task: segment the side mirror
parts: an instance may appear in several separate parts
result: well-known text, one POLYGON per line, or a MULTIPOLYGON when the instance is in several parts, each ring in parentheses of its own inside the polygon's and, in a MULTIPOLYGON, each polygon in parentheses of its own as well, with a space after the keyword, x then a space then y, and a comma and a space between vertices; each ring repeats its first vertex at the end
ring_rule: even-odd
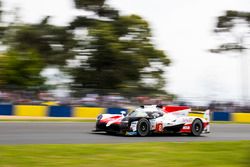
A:
POLYGON ((121 111, 120 113, 124 116, 126 116, 127 112, 126 114, 126 111, 121 111))

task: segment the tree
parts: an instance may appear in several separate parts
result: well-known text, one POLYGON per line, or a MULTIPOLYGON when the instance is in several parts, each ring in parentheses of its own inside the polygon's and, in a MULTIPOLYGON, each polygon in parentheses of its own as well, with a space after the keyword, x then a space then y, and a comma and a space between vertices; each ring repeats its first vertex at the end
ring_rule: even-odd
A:
POLYGON ((248 45, 245 41, 248 36, 250 32, 250 12, 244 12, 234 11, 228 10, 230 11, 226 11, 224 15, 218 17, 216 26, 214 30, 215 34, 223 34, 226 40, 226 42, 224 42, 215 49, 211 49, 211 52, 215 53, 234 52, 232 51, 239 52, 241 55, 242 65, 242 99, 244 103, 248 98, 248 71, 247 67, 248 65, 246 56, 244 52, 247 48, 248 49, 247 45, 248 45), (245 28, 244 30, 242 29, 245 28))
POLYGON ((3 9, 2 5, 2 1, 0 1, 0 40, 1 42, 4 34, 4 32, 5 32, 7 28, 5 24, 3 22, 3 18, 2 20, 3 16, 3 15, 5 12, 3 9))
POLYGON ((13 25, 8 27, 8 31, 5 33, 4 42, 6 44, 11 48, 21 51, 26 50, 32 49, 37 51, 43 60, 47 65, 58 65, 58 66, 66 64, 66 60, 73 57, 74 53, 72 50, 74 46, 74 41, 72 32, 67 31, 67 27, 61 27, 47 24, 49 18, 45 17, 39 24, 13 25))
POLYGON ((44 64, 40 57, 40 56, 36 51, 32 50, 28 50, 20 52, 20 51, 13 50, 9 50, 5 55, 1 55, 0 58, 0 87, 8 89, 12 88, 19 89, 29 89, 33 87, 39 87, 43 84, 44 80, 40 75, 40 73, 44 66, 44 64))
POLYGON ((218 34, 223 34, 229 36, 233 36, 233 40, 225 42, 218 46, 219 47, 215 49, 211 49, 212 52, 232 51, 240 51, 240 52, 247 48, 244 47, 244 39, 246 34, 249 33, 250 33, 249 28, 248 29, 246 32, 236 32, 235 35, 233 31, 236 30, 234 29, 240 26, 250 26, 250 12, 242 12, 234 11, 228 10, 230 11, 226 11, 225 15, 220 16, 217 18, 217 22, 214 32, 218 34))
POLYGON ((105 5, 105 0, 74 0, 75 6, 76 8, 94 12, 96 14, 101 17, 107 17, 113 19, 117 18, 119 16, 119 12, 113 8, 112 8, 106 4, 105 5))
POLYGON ((136 15, 125 16, 121 16, 118 11, 105 3, 105 0, 74 0, 76 8, 93 12, 95 16, 86 17, 82 16, 77 17, 71 22, 69 26, 57 26, 49 24, 50 17, 45 17, 40 23, 34 24, 25 24, 18 22, 11 23, 4 31, 1 39, 4 45, 8 46, 8 51, 0 59, 2 60, 0 66, 1 70, 0 74, 0 78, 2 85, 19 85, 25 87, 42 84, 43 80, 40 76, 40 70, 52 65, 64 70, 69 70, 74 80, 74 85, 78 85, 82 88, 107 89, 124 90, 144 90, 157 91, 162 89, 165 84, 163 67, 169 65, 170 61, 163 51, 156 49, 151 39, 152 35, 149 25, 146 20, 136 15), (73 60, 78 62, 79 66, 69 68, 68 61, 73 60), (149 79, 153 79, 153 82, 145 82, 149 79), (77 34, 80 30, 82 34, 77 34))
POLYGON ((75 84, 83 88, 99 88, 104 89, 129 90, 150 90, 151 92, 155 90, 161 90, 165 85, 165 80, 163 76, 163 67, 169 65, 170 61, 163 51, 156 49, 151 40, 152 35, 147 21, 136 15, 126 16, 120 16, 118 11, 108 6, 104 0, 89 1, 87 0, 75 0, 76 7, 79 9, 89 10, 95 13, 100 18, 78 17, 70 24, 70 29, 81 29, 87 32, 87 35, 81 38, 78 38, 78 47, 81 66, 74 69, 73 74, 75 80, 75 84), (144 80, 153 79, 153 82, 146 84, 144 80))
MULTIPOLYGON (((83 55, 84 59, 81 60, 81 66, 74 69, 73 74, 76 84, 84 88, 113 89, 119 90, 131 88, 136 89, 145 88, 149 86, 151 90, 162 89, 165 85, 165 81, 162 75, 164 71, 161 67, 169 65, 170 61, 164 53, 163 51, 156 49, 151 40, 152 37, 148 23, 140 17, 135 15, 129 16, 120 16, 112 20, 94 20, 90 18, 83 17, 79 17, 71 23, 71 28, 76 29, 87 30, 87 36, 84 38, 85 44, 79 44, 79 51, 78 55, 83 55), (147 77, 156 80, 150 85, 152 86, 147 85, 143 82, 147 77)), ((82 43, 82 39, 80 38, 78 43, 82 43)))
POLYGON ((40 72, 46 68, 51 66, 56 67, 62 69, 67 63, 66 59, 72 58, 75 54, 73 50, 75 43, 74 37, 72 32, 68 31, 68 27, 64 26, 55 26, 49 24, 49 17, 45 17, 40 23, 35 24, 31 24, 11 23, 6 29, 3 34, 2 38, 3 44, 9 48, 7 52, 3 58, 1 58, 5 61, 1 63, 0 66, 3 69, 0 76, 1 80, 4 85, 10 85, 16 87, 23 88, 27 88, 31 86, 36 86, 43 87, 45 79, 40 76, 40 72), (37 63, 37 65, 33 64, 33 66, 27 63, 37 63), (33 71, 27 71, 26 70, 30 69, 30 65, 33 71), (28 77, 29 72, 31 78, 28 77), (12 75, 8 75, 9 72, 12 75), (28 66, 26 69, 26 65, 28 66), (37 75, 35 78, 35 74, 37 75))
POLYGON ((75 6, 75 7, 79 9, 91 10, 93 11, 94 9, 94 11, 101 8, 104 4, 105 0, 74 0, 75 6))

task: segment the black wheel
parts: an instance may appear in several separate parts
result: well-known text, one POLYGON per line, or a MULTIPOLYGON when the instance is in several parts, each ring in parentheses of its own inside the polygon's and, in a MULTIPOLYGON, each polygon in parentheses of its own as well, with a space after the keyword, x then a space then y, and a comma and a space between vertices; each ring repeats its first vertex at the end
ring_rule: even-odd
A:
POLYGON ((150 131, 150 124, 148 120, 144 118, 143 118, 139 120, 137 124, 137 131, 139 136, 145 136, 149 135, 150 131))
POLYGON ((203 129, 203 125, 201 120, 199 119, 195 119, 192 124, 192 128, 191 135, 194 136, 200 136, 201 132, 202 134, 203 129))

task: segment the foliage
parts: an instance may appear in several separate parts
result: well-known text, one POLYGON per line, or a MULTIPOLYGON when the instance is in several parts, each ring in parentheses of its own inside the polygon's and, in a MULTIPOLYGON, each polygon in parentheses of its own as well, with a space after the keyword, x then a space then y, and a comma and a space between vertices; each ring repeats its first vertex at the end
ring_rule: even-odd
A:
POLYGON ((162 67, 169 65, 170 61, 164 53, 163 51, 156 49, 151 40, 152 35, 147 21, 136 15, 131 15, 129 16, 120 16, 113 20, 95 20, 84 17, 79 17, 74 21, 72 23, 70 27, 76 29, 87 29, 88 35, 86 38, 89 41, 83 45, 79 44, 80 51, 77 55, 84 55, 85 59, 81 60, 81 66, 74 69, 73 71, 73 75, 77 84, 84 88, 92 88, 111 89, 124 90, 128 91, 137 90, 141 87, 148 87, 143 83, 143 79, 148 78, 155 79, 155 82, 149 87, 156 89, 160 89, 164 87, 165 83, 164 79, 162 75, 164 72, 162 67), (159 64, 159 66, 155 68, 155 64, 159 64))
POLYGON ((224 30, 231 30, 235 25, 233 21, 235 20, 233 19, 243 19, 248 22, 249 25, 250 23, 250 13, 248 12, 242 12, 229 10, 227 11, 226 11, 225 15, 221 16, 218 17, 218 19, 216 27, 219 28, 224 28, 224 30))
POLYGON ((73 34, 67 31, 66 27, 60 27, 46 24, 46 17, 42 22, 38 24, 28 25, 29 24, 23 25, 16 25, 10 26, 8 31, 5 34, 5 38, 4 43, 15 49, 20 51, 30 49, 36 50, 41 56, 44 62, 48 65, 64 65, 67 59, 71 58, 75 54, 71 51, 74 45, 73 34))
POLYGON ((74 0, 74 1, 76 8, 80 9, 82 8, 86 10, 94 10, 98 8, 101 8, 104 4, 105 0, 74 0))
POLYGON ((152 34, 148 22, 139 16, 135 15, 125 16, 120 16, 119 11, 107 5, 105 0, 74 0, 75 6, 78 9, 86 10, 94 13, 95 17, 80 16, 76 17, 68 26, 57 26, 49 24, 50 16, 45 17, 40 23, 34 24, 23 24, 19 22, 15 22, 8 25, 8 27, 0 27, 0 38, 3 44, 9 48, 8 52, 4 54, 5 56, 0 58, 3 60, 0 65, 1 71, 0 79, 3 86, 14 85, 19 85, 25 88, 34 85, 44 84, 39 72, 44 68, 51 66, 55 66, 65 71, 68 70, 74 79, 73 85, 77 85, 81 88, 102 89, 112 89, 120 91, 131 92, 138 90, 143 91, 150 90, 150 92, 164 92, 165 80, 163 76, 164 72, 164 67, 169 65, 170 61, 163 51, 157 49, 152 42, 152 34), (76 61, 81 65, 68 68, 64 68, 71 66, 67 63, 71 60, 76 61), (86 35, 79 35, 77 31, 86 32, 86 35), (145 80, 152 80, 149 84, 145 80))
POLYGON ((40 75, 40 73, 44 66, 44 64, 40 57, 40 56, 36 51, 32 50, 20 51, 14 50, 10 50, 5 54, 7 55, 1 55, 0 60, 0 86, 6 88, 16 88, 20 89, 27 88, 38 87, 42 85, 44 80, 40 75))
POLYGON ((0 64, 1 72, 0 78, 2 87, 8 88, 23 89, 30 89, 30 87, 38 86, 39 87, 45 88, 44 83, 45 79, 41 77, 40 72, 45 68, 52 65, 53 66, 62 67, 66 64, 66 60, 74 56, 73 48, 75 43, 74 44, 73 34, 67 30, 67 27, 61 27, 48 24, 49 17, 45 17, 40 23, 34 24, 19 24, 15 23, 8 26, 7 29, 3 29, 2 34, 3 34, 2 39, 3 44, 9 48, 8 50, 1 59, 3 59, 0 64))
POLYGON ((75 7, 79 9, 83 9, 89 11, 95 12, 98 16, 111 18, 113 19, 118 17, 119 16, 119 12, 116 10, 112 8, 106 4, 105 5, 105 0, 74 0, 75 6, 75 7))
POLYGON ((250 32, 249 25, 250 27, 250 13, 248 12, 243 12, 227 10, 224 15, 220 16, 217 19, 217 23, 214 32, 221 34, 223 33, 227 35, 232 36, 234 39, 234 41, 227 41, 223 43, 216 49, 213 49, 210 51, 218 53, 224 51, 240 51, 240 52, 247 48, 244 45, 244 39, 245 34, 250 32), (240 32, 244 34, 232 34, 233 29, 237 27, 238 26, 248 26, 248 32, 240 32))

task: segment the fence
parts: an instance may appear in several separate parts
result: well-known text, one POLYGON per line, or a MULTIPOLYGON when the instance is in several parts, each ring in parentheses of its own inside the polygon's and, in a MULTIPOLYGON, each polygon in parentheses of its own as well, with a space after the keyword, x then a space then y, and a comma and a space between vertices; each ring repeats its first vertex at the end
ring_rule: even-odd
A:
MULTIPOLYGON (((11 116, 20 116, 41 117, 66 117, 87 118, 92 118, 92 119, 96 118, 99 114, 103 113, 116 114, 120 114, 122 110, 128 113, 129 109, 121 108, 113 108, 91 107, 83 107, 75 106, 77 107, 69 106, 55 106, 33 105, 17 105, 1 104, 0 107, 0 115, 11 116)), ((212 112, 211 117, 213 121, 224 121, 245 122, 250 122, 250 113, 233 113, 217 111, 213 111, 215 112, 212 112)))
POLYGON ((96 118, 99 114, 103 113, 116 114, 120 114, 122 110, 123 111, 128 112, 128 109, 122 108, 110 108, 90 107, 81 107, 61 106, 54 106, 34 105, 15 105, 4 104, 0 105, 0 115, 11 116, 20 116, 41 117, 68 117, 89 118, 96 118))

